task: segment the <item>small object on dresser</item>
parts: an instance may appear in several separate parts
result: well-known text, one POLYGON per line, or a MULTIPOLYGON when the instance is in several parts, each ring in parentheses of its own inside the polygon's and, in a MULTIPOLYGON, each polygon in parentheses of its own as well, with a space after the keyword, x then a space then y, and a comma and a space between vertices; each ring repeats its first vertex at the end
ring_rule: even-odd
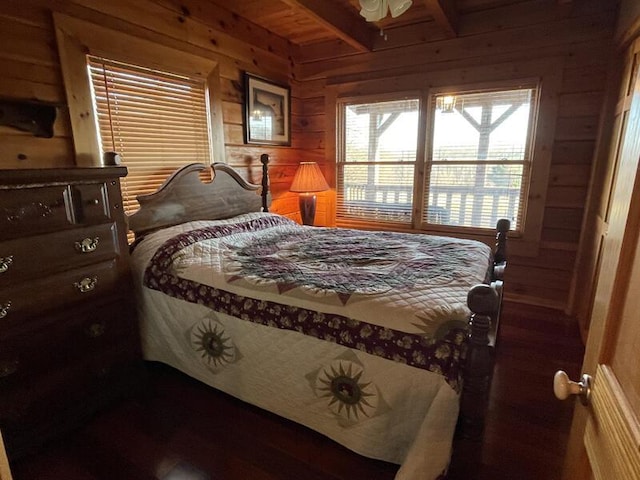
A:
POLYGON ((109 151, 108 152, 104 152, 103 157, 103 161, 104 165, 109 166, 116 166, 121 164, 121 158, 119 154, 115 152, 109 151))

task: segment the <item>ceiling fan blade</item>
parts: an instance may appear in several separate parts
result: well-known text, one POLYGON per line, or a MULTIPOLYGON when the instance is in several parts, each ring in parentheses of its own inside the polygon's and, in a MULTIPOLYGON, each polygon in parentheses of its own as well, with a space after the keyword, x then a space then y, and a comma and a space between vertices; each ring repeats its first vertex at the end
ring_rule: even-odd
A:
POLYGON ((395 18, 404 13, 412 4, 412 0, 388 0, 388 6, 392 17, 395 18))
POLYGON ((368 21, 372 22, 381 20, 383 18, 387 15, 388 5, 388 0, 359 0, 361 8, 360 14, 368 21))

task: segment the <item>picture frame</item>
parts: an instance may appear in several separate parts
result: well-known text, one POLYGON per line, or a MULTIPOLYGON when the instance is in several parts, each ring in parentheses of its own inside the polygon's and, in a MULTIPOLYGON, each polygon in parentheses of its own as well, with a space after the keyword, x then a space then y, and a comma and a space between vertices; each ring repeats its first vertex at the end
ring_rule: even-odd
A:
POLYGON ((246 144, 274 145, 291 146, 291 109, 290 88, 273 82, 267 79, 245 72, 244 76, 245 90, 245 104, 244 139, 246 144))

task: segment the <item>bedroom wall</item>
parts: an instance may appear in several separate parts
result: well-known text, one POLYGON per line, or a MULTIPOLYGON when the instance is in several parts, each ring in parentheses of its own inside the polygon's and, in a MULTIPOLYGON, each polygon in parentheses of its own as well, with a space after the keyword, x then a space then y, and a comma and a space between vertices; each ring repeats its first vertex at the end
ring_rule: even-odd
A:
MULTIPOLYGON (((272 210, 298 219, 297 196, 287 191, 299 161, 307 159, 304 145, 297 134, 301 124, 299 118, 301 110, 295 87, 292 92, 292 147, 267 147, 245 145, 243 141, 243 70, 284 83, 290 83, 290 44, 283 39, 203 2, 190 2, 141 0, 134 2, 123 0, 3 0, 0 4, 0 56, 3 66, 0 76, 0 97, 36 100, 52 103, 59 106, 53 139, 39 138, 12 128, 0 125, 0 168, 34 168, 75 166, 73 141, 52 16, 52 12, 60 12, 122 32, 142 37, 178 50, 218 60, 221 64, 223 113, 226 159, 220 159, 238 168, 248 180, 259 182, 261 178, 260 154, 268 153, 271 159, 270 174, 273 197, 272 210)), ((319 223, 324 222, 324 206, 318 214, 319 223)))
POLYGON ((507 273, 507 296, 518 301, 568 310, 573 293, 572 280, 581 231, 582 219, 589 186, 592 160, 598 129, 616 16, 616 2, 593 0, 558 2, 547 0, 529 0, 483 12, 473 12, 473 2, 462 0, 457 7, 466 11, 460 18, 457 38, 421 45, 411 45, 412 39, 395 39, 392 32, 388 32, 388 46, 372 53, 350 54, 343 44, 336 43, 306 51, 296 62, 294 74, 300 86, 306 128, 302 132, 318 159, 324 155, 328 170, 334 161, 331 145, 334 107, 326 92, 354 94, 398 88, 421 88, 434 82, 457 85, 472 82, 480 76, 485 81, 495 74, 539 77, 553 65, 559 78, 559 88, 555 94, 556 114, 551 118, 539 118, 538 127, 555 129, 553 144, 548 146, 552 153, 544 211, 541 240, 537 254, 519 254, 513 249, 507 273))
MULTIPOLYGON (((489 77, 492 71, 510 69, 516 77, 525 64, 556 65, 561 78, 555 118, 541 118, 539 125, 553 125, 555 133, 547 188, 541 244, 536 256, 512 255, 508 272, 509 296, 515 300, 567 310, 574 292, 580 300, 580 281, 572 291, 572 281, 590 175, 614 27, 617 2, 596 0, 561 2, 553 0, 526 0, 507 7, 498 7, 485 13, 473 11, 473 0, 460 0, 457 5, 462 9, 457 38, 415 46, 413 39, 392 40, 373 53, 352 54, 339 42, 311 48, 294 49, 286 41, 200 0, 109 0, 3 0, 0 4, 0 58, 4 63, 0 79, 0 97, 37 99, 61 105, 53 139, 40 139, 7 127, 0 127, 0 168, 32 168, 74 165, 72 137, 53 26, 52 11, 61 12, 185 51, 219 59, 222 70, 225 145, 228 163, 240 168, 248 180, 259 180, 259 155, 264 152, 271 154, 271 184, 274 195, 273 211, 298 218, 297 196, 286 191, 300 161, 320 161, 331 183, 334 160, 326 138, 333 138, 327 126, 332 124, 335 113, 326 102, 325 89, 346 89, 355 92, 374 83, 389 89, 399 82, 428 82, 431 75, 466 80, 480 70, 489 77), (292 147, 265 147, 242 144, 242 74, 244 70, 288 83, 292 86, 292 147)), ((321 194, 317 224, 332 224, 335 215, 333 191, 321 194)))

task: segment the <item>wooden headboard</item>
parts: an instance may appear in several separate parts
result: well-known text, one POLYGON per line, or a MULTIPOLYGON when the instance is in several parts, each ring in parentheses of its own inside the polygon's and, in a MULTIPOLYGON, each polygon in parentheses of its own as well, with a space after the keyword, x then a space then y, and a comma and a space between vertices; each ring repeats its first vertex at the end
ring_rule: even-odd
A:
POLYGON ((245 213, 267 211, 270 204, 270 195, 268 191, 268 155, 263 154, 261 158, 263 174, 262 184, 258 185, 246 182, 236 170, 226 164, 216 163, 210 166, 199 163, 189 164, 177 170, 154 193, 136 197, 141 206, 137 212, 128 217, 129 228, 134 232, 137 238, 150 231, 195 220, 212 220, 228 218, 245 213), (210 183, 204 183, 200 180, 199 173, 208 168, 212 168, 214 176, 210 183))

